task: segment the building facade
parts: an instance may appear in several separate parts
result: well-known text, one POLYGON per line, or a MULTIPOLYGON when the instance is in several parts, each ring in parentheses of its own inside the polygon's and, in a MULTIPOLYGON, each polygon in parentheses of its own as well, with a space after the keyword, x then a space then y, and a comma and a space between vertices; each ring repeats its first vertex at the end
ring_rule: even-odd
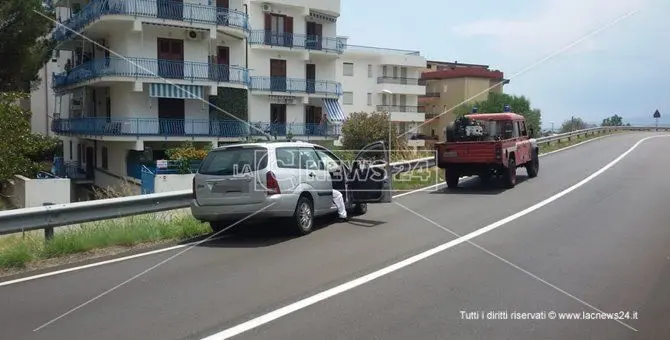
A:
MULTIPOLYGON (((419 97, 425 95, 427 89, 420 82, 421 71, 426 68, 426 59, 417 51, 412 51, 348 45, 340 61, 338 73, 341 77, 343 86, 342 107, 347 115, 356 112, 387 112, 398 128, 398 133, 410 132, 425 120, 424 108, 418 104, 419 97)), ((422 141, 414 141, 415 144, 422 141)))
POLYGON ((427 66, 421 76, 421 83, 426 84, 426 95, 419 97, 419 103, 425 107, 426 113, 425 123, 422 127, 422 134, 429 136, 434 136, 442 140, 446 138, 443 133, 448 123, 455 119, 455 109, 462 104, 468 104, 479 101, 486 100, 489 92, 503 93, 503 86, 509 82, 500 70, 490 70, 488 65, 465 64, 434 61, 428 61, 427 66))
POLYGON ((31 102, 34 115, 34 129, 51 131, 63 139, 63 156, 69 176, 104 187, 114 187, 121 180, 139 183, 142 177, 142 166, 166 157, 165 151, 186 141, 214 145, 260 139, 283 138, 290 135, 301 140, 337 139, 340 125, 347 115, 343 103, 349 103, 353 93, 371 93, 373 98, 363 111, 384 110, 391 112, 394 120, 405 122, 424 121, 417 108, 417 96, 426 92, 417 80, 426 61, 416 52, 409 54, 399 51, 348 47, 346 38, 336 36, 340 5, 340 0, 56 0, 57 18, 61 23, 51 35, 58 42, 53 61, 42 71, 47 73, 40 88, 33 93, 31 102), (343 62, 347 61, 359 65, 365 59, 365 73, 372 66, 372 78, 363 72, 367 87, 358 86, 354 76, 343 76, 343 62), (343 83, 351 88, 344 93, 343 83))

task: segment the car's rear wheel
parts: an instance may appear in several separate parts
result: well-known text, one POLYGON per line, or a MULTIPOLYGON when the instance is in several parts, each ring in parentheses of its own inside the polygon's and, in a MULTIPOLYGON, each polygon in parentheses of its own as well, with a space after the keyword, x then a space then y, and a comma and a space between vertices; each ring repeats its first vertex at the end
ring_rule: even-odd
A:
POLYGON ((531 160, 526 164, 526 168, 527 172, 529 178, 533 178, 537 176, 539 171, 539 158, 537 150, 532 150, 531 160))
POLYGON ((511 156, 508 161, 508 166, 505 171, 504 174, 504 182, 506 187, 509 188, 514 188, 516 184, 516 165, 515 161, 514 156, 511 156))
POLYGON ((292 231, 299 235, 306 235, 312 232, 313 228, 314 220, 313 204, 311 200, 305 196, 300 197, 296 206, 294 214, 292 218, 291 225, 292 231))

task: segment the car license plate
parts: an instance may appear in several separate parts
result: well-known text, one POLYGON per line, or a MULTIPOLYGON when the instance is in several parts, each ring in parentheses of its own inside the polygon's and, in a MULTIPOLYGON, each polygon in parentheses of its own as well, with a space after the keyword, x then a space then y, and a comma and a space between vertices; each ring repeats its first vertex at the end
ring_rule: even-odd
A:
POLYGON ((449 151, 451 152, 445 152, 444 151, 443 156, 449 158, 453 157, 457 157, 457 152, 453 151, 449 151))

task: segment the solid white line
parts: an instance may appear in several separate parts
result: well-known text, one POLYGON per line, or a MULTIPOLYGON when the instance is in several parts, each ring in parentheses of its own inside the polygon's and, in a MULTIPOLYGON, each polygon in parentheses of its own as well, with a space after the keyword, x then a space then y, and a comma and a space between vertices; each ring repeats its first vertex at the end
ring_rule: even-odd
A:
MULTIPOLYGON (((187 247, 195 243, 191 243, 169 247, 123 257, 112 259, 104 261, 91 263, 86 265, 68 268, 56 271, 44 273, 32 276, 25 277, 3 282, 0 282, 0 287, 6 286, 14 284, 38 279, 62 274, 95 267, 129 260, 141 257, 158 254, 187 247)), ((394 196, 391 198, 396 198, 420 192, 424 192, 433 189, 438 189, 446 184, 441 183, 403 193, 394 196)), ((606 135, 581 142, 577 144, 553 151, 548 153, 542 154, 538 157, 541 157, 581 145, 593 141, 609 136, 611 135, 606 135)), ((476 177, 477 176, 472 176, 468 177, 462 177, 459 183, 463 183, 476 177)))
POLYGON ((514 214, 468 234, 381 269, 311 296, 245 322, 227 329, 201 340, 224 340, 258 327, 316 303, 347 291, 427 258, 495 229, 532 212, 564 196, 589 182, 609 169, 620 161, 642 143, 652 138, 663 137, 669 137, 670 135, 660 135, 643 138, 622 154, 612 161, 594 173, 572 186, 534 205, 514 214))

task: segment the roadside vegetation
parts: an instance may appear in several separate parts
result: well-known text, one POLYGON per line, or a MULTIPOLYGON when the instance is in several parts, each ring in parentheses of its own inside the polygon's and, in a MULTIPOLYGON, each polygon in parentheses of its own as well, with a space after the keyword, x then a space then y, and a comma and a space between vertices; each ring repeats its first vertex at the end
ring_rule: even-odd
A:
POLYGON ((34 231, 18 234, 0 236, 0 270, 25 268, 29 263, 77 254, 80 254, 111 247, 120 247, 124 250, 139 245, 155 244, 159 243, 184 240, 211 232, 209 225, 195 220, 188 213, 169 215, 157 213, 89 223, 79 225, 56 228, 54 238, 46 242, 42 231, 34 231))

